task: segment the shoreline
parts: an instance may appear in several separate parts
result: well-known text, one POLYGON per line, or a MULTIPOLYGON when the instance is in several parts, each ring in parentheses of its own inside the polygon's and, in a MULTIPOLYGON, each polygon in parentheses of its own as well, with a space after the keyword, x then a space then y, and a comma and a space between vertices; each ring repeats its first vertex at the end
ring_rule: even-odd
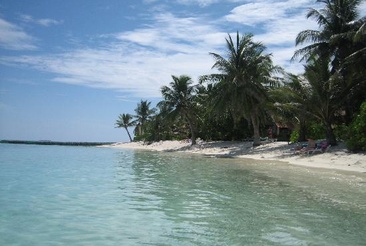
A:
POLYGON ((37 141, 29 140, 0 140, 0 144, 17 144, 36 145, 48 145, 67 146, 81 146, 90 147, 95 146, 110 145, 114 143, 112 142, 87 142, 63 141, 40 140, 37 141))
POLYGON ((167 152, 179 152, 196 154, 200 154, 205 156, 235 158, 246 158, 246 159, 279 161, 294 165, 306 167, 317 168, 346 171, 362 173, 366 173, 366 153, 352 153, 348 152, 344 144, 340 142, 338 146, 331 147, 327 152, 307 155, 302 155, 296 154, 291 150, 296 145, 285 142, 269 142, 254 148, 251 142, 241 142, 219 141, 206 142, 198 140, 197 145, 191 146, 187 139, 182 141, 166 141, 154 142, 151 144, 144 144, 143 142, 117 143, 103 146, 103 147, 140 150, 167 152))

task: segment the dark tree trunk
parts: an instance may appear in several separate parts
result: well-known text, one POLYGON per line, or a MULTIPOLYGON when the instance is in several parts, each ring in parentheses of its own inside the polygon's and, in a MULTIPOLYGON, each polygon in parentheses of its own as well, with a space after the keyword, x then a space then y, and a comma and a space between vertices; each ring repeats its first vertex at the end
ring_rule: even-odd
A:
POLYGON ((195 145, 196 143, 196 127, 192 120, 189 120, 189 124, 191 133, 191 145, 195 145))
POLYGON ((256 147, 254 146, 259 146, 261 144, 260 140, 259 125, 259 121, 257 117, 253 112, 251 115, 251 119, 253 127, 253 146, 256 147))
POLYGON ((327 143, 333 146, 336 146, 337 145, 337 141, 334 133, 333 128, 332 128, 330 123, 326 123, 326 135, 327 143))
POLYGON ((300 122, 299 136, 298 137, 297 141, 301 142, 306 141, 306 137, 307 131, 306 123, 304 122, 300 122))
POLYGON ((186 121, 187 119, 190 128, 191 134, 191 145, 196 145, 196 127, 194 119, 192 119, 188 113, 185 113, 186 121))

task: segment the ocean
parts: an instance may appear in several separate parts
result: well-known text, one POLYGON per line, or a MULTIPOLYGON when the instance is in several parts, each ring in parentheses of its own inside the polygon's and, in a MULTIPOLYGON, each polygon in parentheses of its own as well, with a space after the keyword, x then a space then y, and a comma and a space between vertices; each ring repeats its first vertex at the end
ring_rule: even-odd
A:
POLYGON ((192 154, 164 153, 106 148, 0 144, 0 245, 104 245, 301 245, 366 245, 366 174, 298 167, 278 162, 238 159, 210 158, 192 154))

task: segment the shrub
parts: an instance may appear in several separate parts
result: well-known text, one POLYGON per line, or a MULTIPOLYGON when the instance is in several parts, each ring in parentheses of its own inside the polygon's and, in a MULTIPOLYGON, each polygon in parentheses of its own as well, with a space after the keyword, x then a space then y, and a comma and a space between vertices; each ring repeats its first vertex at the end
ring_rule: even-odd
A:
POLYGON ((299 131, 296 129, 292 131, 290 137, 290 142, 294 143, 298 142, 299 136, 299 131))
POLYGON ((308 128, 307 137, 313 139, 323 139, 327 136, 325 134, 326 132, 326 131, 323 125, 319 123, 315 122, 314 122, 310 124, 308 128))
POLYGON ((361 151, 366 151, 366 102, 363 102, 360 108, 360 113, 354 118, 349 127, 349 131, 348 140, 346 141, 346 145, 349 150, 354 152, 361 151))

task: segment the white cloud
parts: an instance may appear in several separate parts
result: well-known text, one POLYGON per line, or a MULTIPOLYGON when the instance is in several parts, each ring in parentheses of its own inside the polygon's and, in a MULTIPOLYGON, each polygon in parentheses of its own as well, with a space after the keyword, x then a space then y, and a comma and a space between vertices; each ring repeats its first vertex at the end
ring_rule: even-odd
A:
MULTIPOLYGON (((223 32, 208 20, 196 17, 179 18, 170 13, 156 14, 148 26, 131 31, 101 36, 100 41, 104 42, 104 46, 80 49, 65 53, 47 55, 12 57, 0 57, 0 63, 17 66, 21 65, 32 67, 36 69, 54 74, 53 81, 63 83, 101 88, 117 89, 136 97, 143 98, 161 96, 160 91, 161 86, 166 85, 171 81, 171 75, 180 75, 184 74, 192 77, 196 82, 199 76, 213 72, 211 68, 214 62, 209 52, 222 53, 225 46, 225 40, 227 33, 223 32)), ((277 61, 285 63, 285 58, 280 57, 277 61)), ((280 49, 277 53, 282 55, 280 49)), ((292 54, 286 58, 291 59, 292 54)))
POLYGON ((178 3, 183 4, 187 4, 185 5, 192 4, 198 4, 200 6, 204 7, 212 4, 215 3, 219 2, 219 0, 177 0, 178 3))
POLYGON ((5 20, 0 18, 0 46, 5 49, 14 50, 33 50, 37 49, 36 45, 34 45, 34 43, 35 39, 22 30, 20 27, 5 20))
POLYGON ((176 0, 177 3, 185 5, 198 5, 202 7, 205 7, 213 4, 227 2, 232 3, 245 2, 248 0, 176 0))
POLYGON ((20 17, 23 22, 32 23, 47 27, 53 25, 57 25, 62 24, 62 21, 59 21, 52 19, 47 18, 43 19, 36 19, 29 15, 20 15, 20 17))
POLYGON ((149 47, 160 51, 169 52, 195 53, 201 50, 207 50, 208 47, 211 47, 216 44, 222 44, 226 34, 218 31, 218 29, 209 24, 204 24, 208 21, 195 17, 178 18, 169 13, 157 14, 154 19, 154 25, 142 29, 138 29, 130 32, 118 33, 117 38, 123 41, 126 41, 149 47), (217 40, 212 40, 211 37, 217 37, 221 35, 221 42, 217 42, 217 40))
POLYGON ((18 66, 20 65, 29 66, 39 70, 49 72, 55 74, 53 81, 58 82, 100 88, 105 88, 121 90, 125 92, 129 92, 131 96, 140 97, 160 97, 160 87, 167 84, 171 81, 171 75, 189 74, 195 81, 200 74, 210 72, 212 61, 207 54, 192 54, 175 53, 169 54, 158 52, 153 52, 143 49, 136 49, 130 50, 127 44, 117 44, 109 49, 100 50, 96 49, 86 49, 64 54, 48 56, 40 56, 4 57, 0 58, 0 63, 18 66))
POLYGON ((11 65, 19 65, 30 66, 39 70, 55 74, 54 81, 64 83, 102 88, 116 89, 130 92, 132 96, 141 97, 160 97, 160 87, 171 82, 171 75, 177 75, 186 74, 196 81, 199 75, 210 73, 213 61, 209 53, 224 45, 226 34, 218 31, 212 26, 197 18, 178 18, 171 14, 160 14, 155 17, 153 22, 150 26, 132 31, 104 36, 100 39, 106 42, 104 46, 75 50, 69 53, 36 56, 4 57, 0 58, 0 63, 11 65))
POLYGON ((366 16, 366 1, 364 1, 360 4, 359 8, 359 12, 361 17, 364 16, 366 16))
POLYGON ((226 16, 227 21, 237 22, 246 25, 254 26, 269 21, 276 19, 276 17, 282 16, 284 15, 284 11, 283 7, 280 7, 278 3, 274 4, 270 4, 264 3, 256 2, 254 3, 250 3, 239 6, 233 9, 230 14, 226 16))
MULTIPOLYGON (((316 23, 305 18, 305 14, 308 8, 312 6, 312 0, 297 0, 277 1, 261 0, 254 3, 244 4, 236 8, 229 14, 220 20, 211 20, 201 17, 190 17, 180 18, 170 13, 159 12, 152 17, 148 25, 130 31, 101 35, 98 40, 99 46, 72 50, 64 53, 33 56, 7 57, 0 57, 0 63, 15 66, 21 65, 54 74, 53 82, 63 83, 100 88, 106 88, 120 90, 138 98, 160 97, 160 87, 167 84, 171 81, 171 75, 178 75, 186 74, 196 81, 199 75, 212 73, 211 68, 214 62, 209 52, 224 54, 225 42, 227 35, 220 27, 225 26, 236 29, 233 23, 237 24, 239 31, 243 24, 260 25, 262 33, 255 34, 254 39, 263 42, 268 48, 268 52, 273 54, 274 64, 283 66, 289 71, 295 73, 302 73, 302 65, 298 63, 289 63, 295 49, 295 38, 298 32, 307 29, 317 29, 316 23)), ((215 1, 191 1, 209 4, 215 1)), ((14 30, 22 30, 14 26, 14 30)))
POLYGON ((277 1, 263 0, 259 0, 259 1, 243 4, 233 9, 230 14, 224 17, 227 21, 249 26, 256 27, 258 33, 254 37, 254 41, 259 41, 268 47, 268 52, 273 53, 273 59, 275 64, 285 67, 289 72, 300 73, 303 71, 303 66, 298 63, 291 63, 290 60, 293 55, 295 50, 300 47, 295 47, 295 40, 298 33, 307 29, 317 29, 318 27, 315 21, 306 19, 306 14, 309 8, 319 6, 314 6, 314 1, 310 0, 281 0, 277 1))

